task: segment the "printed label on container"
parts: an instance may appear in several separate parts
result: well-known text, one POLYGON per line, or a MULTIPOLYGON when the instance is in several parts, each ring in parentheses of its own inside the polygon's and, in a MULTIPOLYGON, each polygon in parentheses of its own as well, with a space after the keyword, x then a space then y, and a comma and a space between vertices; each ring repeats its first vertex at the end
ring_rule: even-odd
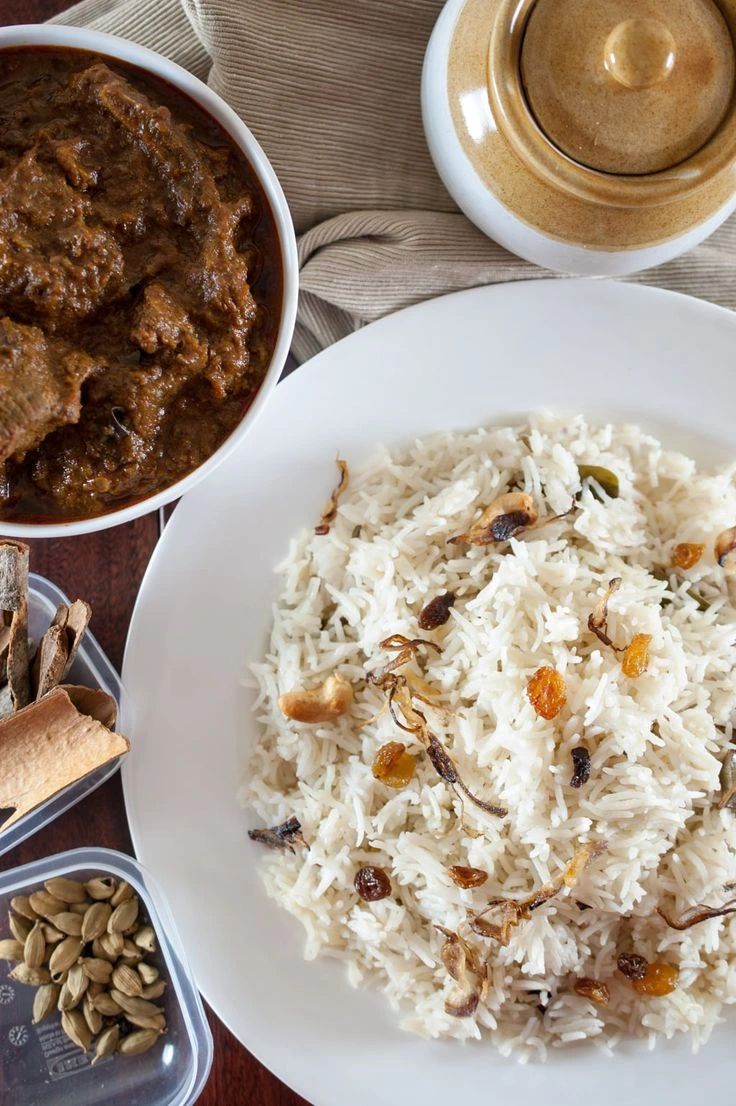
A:
POLYGON ((49 1021, 36 1026, 36 1032, 51 1080, 58 1080, 66 1078, 85 1068, 89 1067, 91 1063, 91 1057, 83 1052, 71 1042, 62 1030, 58 1021, 49 1021))

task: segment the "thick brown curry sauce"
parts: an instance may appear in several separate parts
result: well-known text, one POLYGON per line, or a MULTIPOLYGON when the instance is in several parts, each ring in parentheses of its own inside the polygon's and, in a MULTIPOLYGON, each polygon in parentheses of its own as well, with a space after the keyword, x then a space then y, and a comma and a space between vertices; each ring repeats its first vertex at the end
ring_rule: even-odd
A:
POLYGON ((275 343, 281 306, 280 250, 273 218, 252 169, 218 123, 182 92, 133 66, 80 50, 27 48, 0 50, 0 520, 94 516, 135 501, 175 482, 213 453, 240 420, 261 383, 275 343))

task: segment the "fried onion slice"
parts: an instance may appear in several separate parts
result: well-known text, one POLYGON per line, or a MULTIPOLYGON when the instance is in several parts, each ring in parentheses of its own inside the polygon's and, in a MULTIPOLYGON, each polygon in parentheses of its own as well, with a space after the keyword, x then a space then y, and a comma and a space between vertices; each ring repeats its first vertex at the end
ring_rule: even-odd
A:
POLYGON ((661 907, 657 907, 657 912, 670 928, 680 931, 686 930, 697 924, 709 919, 727 916, 736 912, 736 897, 728 900, 719 907, 712 907, 706 904, 697 904, 687 909, 677 918, 661 907))
MULTIPOLYGON (((424 697, 413 695, 406 677, 386 671, 369 676, 369 680, 386 692, 389 709, 393 721, 402 731, 412 734, 425 748, 432 764, 440 777, 451 786, 459 798, 463 795, 481 810, 498 817, 505 817, 508 813, 507 809, 487 802, 479 798, 467 787, 454 762, 440 741, 430 730, 426 715, 414 705, 413 696, 428 701, 424 697)), ((434 708, 434 704, 428 702, 429 706, 434 708)))
POLYGON ((459 789, 465 797, 480 809, 489 814, 503 818, 509 813, 507 809, 484 801, 471 792, 461 777, 456 765, 442 744, 435 735, 431 734, 427 748, 427 754, 438 775, 454 789, 459 789))
POLYGON ((717 809, 736 809, 736 749, 728 748, 724 756, 719 777, 721 791, 717 805, 717 809))
POLYGON ((459 934, 438 925, 437 928, 446 938, 441 951, 441 957, 443 964, 451 978, 458 984, 447 996, 444 1006, 445 1012, 456 1017, 468 1017, 474 1014, 480 1002, 485 999, 488 988, 488 978, 487 965, 481 962, 474 951, 459 934), (469 978, 469 971, 475 978, 469 978))
POLYGON ((338 456, 335 461, 340 473, 340 478, 329 499, 322 513, 320 521, 313 532, 318 536, 324 536, 328 534, 337 514, 340 498, 347 488, 349 481, 349 471, 347 463, 338 456))
POLYGON ((586 868, 607 849, 607 843, 602 840, 579 845, 567 867, 547 883, 522 899, 495 898, 490 900, 483 909, 470 917, 469 922, 471 930, 481 936, 493 939, 503 946, 508 944, 513 931, 522 920, 527 920, 533 911, 555 896, 565 887, 571 888, 575 885, 586 868), (487 915, 498 912, 498 921, 492 921, 487 915))
POLYGON ((410 639, 399 633, 388 636, 379 643, 381 648, 387 650, 395 650, 402 651, 408 648, 414 653, 418 652, 421 648, 430 648, 439 654, 441 653, 441 648, 437 643, 421 638, 410 639))
POLYGON ((441 654, 441 647, 436 643, 420 638, 410 639, 403 635, 396 633, 379 642, 380 648, 390 651, 394 651, 396 654, 377 675, 381 676, 395 671, 413 659, 423 649, 433 649, 437 654, 441 654))
POLYGON ((621 587, 622 580, 619 576, 611 579, 605 591, 596 604, 588 619, 588 628, 603 644, 617 651, 620 651, 608 634, 607 619, 609 601, 621 587))

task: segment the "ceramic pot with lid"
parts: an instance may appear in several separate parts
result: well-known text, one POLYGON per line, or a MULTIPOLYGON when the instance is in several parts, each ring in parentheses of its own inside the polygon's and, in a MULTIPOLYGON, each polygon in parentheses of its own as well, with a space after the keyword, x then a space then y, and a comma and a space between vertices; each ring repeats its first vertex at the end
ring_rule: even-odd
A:
POLYGON ((488 235, 519 256, 551 269, 584 275, 622 275, 665 262, 698 244, 718 227, 736 207, 736 0, 448 0, 434 29, 425 58, 422 91, 424 125, 430 152, 446 187, 465 214, 488 235))

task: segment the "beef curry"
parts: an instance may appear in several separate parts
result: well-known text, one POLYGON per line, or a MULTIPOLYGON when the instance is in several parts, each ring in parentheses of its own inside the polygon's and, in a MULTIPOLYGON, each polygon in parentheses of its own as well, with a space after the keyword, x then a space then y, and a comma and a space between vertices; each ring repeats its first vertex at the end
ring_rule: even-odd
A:
POLYGON ((78 49, 22 48, 0 51, 0 519, 17 520, 94 516, 133 502, 172 484, 212 454, 240 420, 263 379, 276 339, 281 305, 280 249, 273 218, 251 167, 220 125, 183 93, 135 67, 78 49))

